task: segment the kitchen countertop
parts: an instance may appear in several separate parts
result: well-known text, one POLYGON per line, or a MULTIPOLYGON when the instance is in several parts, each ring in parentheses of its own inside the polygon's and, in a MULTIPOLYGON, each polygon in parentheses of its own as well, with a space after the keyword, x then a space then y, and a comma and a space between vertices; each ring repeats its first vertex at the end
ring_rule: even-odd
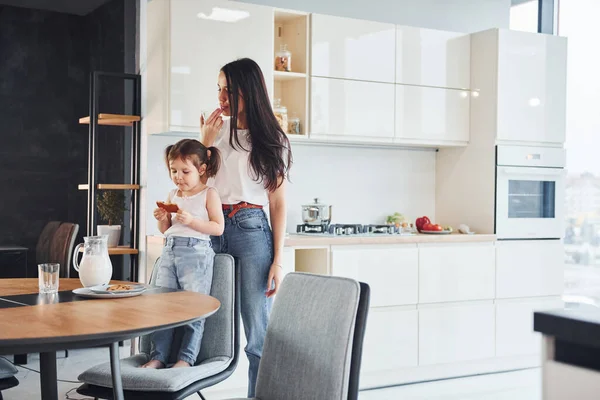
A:
MULTIPOLYGON (((425 243, 458 243, 491 242, 496 241, 496 236, 493 234, 476 234, 470 235, 455 233, 451 234, 440 235, 428 234, 419 234, 411 236, 374 234, 366 235, 356 235, 342 236, 313 234, 292 234, 286 235, 284 247, 328 246, 331 245, 339 245, 402 244, 425 243)), ((146 237, 149 244, 158 244, 162 245, 164 241, 164 237, 160 235, 151 235, 146 237)))
POLYGON ((419 234, 411 236, 393 235, 381 235, 377 234, 340 236, 330 235, 321 235, 317 234, 313 235, 306 234, 302 235, 294 234, 285 237, 285 247, 335 245, 372 244, 395 244, 428 243, 457 243, 486 242, 495 241, 497 237, 493 234, 476 234, 470 235, 454 233, 441 235, 429 234, 419 234))
POLYGON ((583 346, 588 346, 596 348, 600 348, 600 308, 590 305, 582 304, 575 308, 568 308, 535 312, 533 326, 534 330, 543 334, 554 337, 556 339, 583 346))

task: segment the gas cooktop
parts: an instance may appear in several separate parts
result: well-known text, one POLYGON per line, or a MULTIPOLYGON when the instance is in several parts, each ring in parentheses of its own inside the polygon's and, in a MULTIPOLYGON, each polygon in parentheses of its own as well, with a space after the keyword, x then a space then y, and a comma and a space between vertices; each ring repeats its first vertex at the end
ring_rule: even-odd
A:
POLYGON ((316 236, 364 236, 387 235, 404 235, 406 236, 415 235, 415 233, 411 227, 404 228, 400 227, 398 228, 392 225, 384 225, 372 224, 368 225, 354 224, 333 224, 313 225, 303 224, 297 226, 297 234, 316 236))

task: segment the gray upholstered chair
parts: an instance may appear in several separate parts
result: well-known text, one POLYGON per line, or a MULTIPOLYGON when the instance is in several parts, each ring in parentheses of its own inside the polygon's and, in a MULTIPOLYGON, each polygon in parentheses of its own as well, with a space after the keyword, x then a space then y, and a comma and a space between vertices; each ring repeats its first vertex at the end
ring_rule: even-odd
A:
POLYGON ((276 299, 270 319, 258 374, 255 400, 356 400, 358 396, 359 378, 363 341, 369 304, 370 290, 368 285, 351 279, 290 272, 285 278, 276 299))
MULTIPOLYGON (((200 390, 218 383, 230 376, 236 368, 239 355, 239 270, 232 256, 218 253, 215 257, 211 295, 221 301, 221 307, 215 314, 206 319, 205 328, 200 351, 196 365, 189 368, 167 369, 143 369, 138 367, 149 361, 150 345, 149 335, 140 339, 140 354, 121 360, 121 372, 125 399, 152 400, 156 399, 169 400, 183 399, 197 392, 203 400, 200 390)), ((110 362, 90 368, 77 378, 85 384, 76 389, 79 394, 108 400, 113 398, 110 362)), ((171 352, 170 362, 175 362, 183 328, 177 328, 171 352)), ((155 264, 150 283, 155 282, 157 268, 155 264)))
POLYGON ((18 372, 16 368, 9 362, 3 358, 0 358, 0 400, 3 400, 2 391, 9 389, 18 385, 19 381, 15 377, 16 373, 18 372))

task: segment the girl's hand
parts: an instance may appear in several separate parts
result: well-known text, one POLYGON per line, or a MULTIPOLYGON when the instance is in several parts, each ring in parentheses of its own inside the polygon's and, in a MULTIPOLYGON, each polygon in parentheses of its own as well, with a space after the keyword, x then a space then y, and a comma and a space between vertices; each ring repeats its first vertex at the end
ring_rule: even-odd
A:
POLYGON ((221 117, 222 111, 219 107, 205 120, 202 114, 200 118, 200 123, 202 139, 203 144, 208 147, 212 146, 221 129, 223 125, 223 121, 221 117))
POLYGON ((180 209, 175 216, 175 220, 183 224, 188 225, 194 220, 194 217, 188 212, 180 209))
POLYGON ((276 295, 279 290, 283 276, 283 272, 282 267, 278 264, 272 264, 269 272, 267 286, 266 297, 269 298, 276 295))
POLYGON ((154 217, 159 221, 162 222, 167 220, 168 219, 168 215, 167 211, 161 208, 156 208, 153 213, 154 217))

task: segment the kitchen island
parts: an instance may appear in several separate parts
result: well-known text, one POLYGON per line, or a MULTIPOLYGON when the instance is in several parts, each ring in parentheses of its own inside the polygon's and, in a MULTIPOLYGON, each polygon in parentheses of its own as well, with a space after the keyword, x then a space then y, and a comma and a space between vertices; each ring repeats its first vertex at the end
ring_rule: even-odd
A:
POLYGON ((600 391, 600 309, 596 306, 584 304, 571 305, 563 310, 536 312, 534 318, 534 330, 543 334, 542 354, 543 400, 565 400, 569 399, 588 400, 597 399, 600 391))

